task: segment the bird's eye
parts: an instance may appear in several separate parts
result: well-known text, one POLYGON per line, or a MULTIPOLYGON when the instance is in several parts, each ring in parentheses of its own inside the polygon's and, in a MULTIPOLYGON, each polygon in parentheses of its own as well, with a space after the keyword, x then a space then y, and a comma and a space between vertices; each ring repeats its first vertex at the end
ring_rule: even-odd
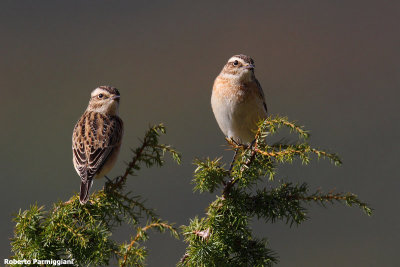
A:
POLYGON ((104 95, 103 94, 99 94, 98 97, 99 99, 103 98, 104 95))
POLYGON ((239 63, 236 59, 233 63, 234 66, 237 66, 239 63))

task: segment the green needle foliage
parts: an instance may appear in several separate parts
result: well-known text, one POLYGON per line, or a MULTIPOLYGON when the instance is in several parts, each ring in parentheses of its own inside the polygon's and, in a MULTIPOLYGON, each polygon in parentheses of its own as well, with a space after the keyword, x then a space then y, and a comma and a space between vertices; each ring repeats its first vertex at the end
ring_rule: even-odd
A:
MULTIPOLYGON (((311 147, 307 142, 310 134, 301 127, 283 117, 271 117, 259 123, 254 142, 249 147, 227 139, 229 147, 237 153, 229 169, 225 168, 220 158, 199 160, 195 160, 196 169, 194 173, 194 190, 202 193, 219 191, 220 195, 210 204, 204 217, 191 219, 189 226, 182 226, 182 232, 188 247, 178 266, 271 266, 279 260, 276 253, 269 249, 267 240, 253 235, 250 223, 254 218, 270 223, 282 221, 291 226, 298 225, 307 219, 307 204, 314 203, 325 206, 336 202, 361 208, 367 215, 371 215, 372 210, 354 194, 316 191, 311 193, 307 183, 296 184, 279 180, 260 190, 259 184, 274 180, 278 166, 283 163, 290 163, 297 159, 306 165, 313 158, 330 160, 334 165, 341 165, 338 155, 311 147), (267 138, 277 132, 281 128, 287 128, 299 137, 294 144, 282 141, 272 144, 267 144, 267 138)), ((16 223, 14 237, 11 244, 15 260, 31 259, 44 260, 74 260, 73 266, 92 266, 109 265, 112 259, 117 259, 119 266, 144 266, 148 252, 143 243, 149 238, 148 231, 152 229, 161 232, 169 231, 173 236, 178 237, 176 229, 170 224, 160 219, 153 210, 146 207, 141 197, 125 191, 126 181, 129 175, 135 176, 142 166, 163 166, 165 153, 170 154, 174 160, 180 163, 180 155, 170 146, 158 143, 160 135, 165 133, 165 127, 161 124, 152 127, 146 132, 140 146, 132 151, 133 155, 124 173, 111 181, 106 182, 103 189, 91 195, 88 204, 80 205, 78 195, 74 195, 69 201, 55 203, 50 210, 33 205, 27 210, 19 212, 14 219, 16 223), (113 230, 124 224, 130 225, 133 233, 127 241, 119 243, 111 238, 113 230)))
POLYGON ((165 127, 161 124, 152 127, 146 132, 140 146, 133 151, 133 156, 124 174, 106 183, 103 189, 91 195, 88 204, 80 205, 78 195, 73 196, 69 201, 55 203, 51 209, 47 210, 42 206, 32 205, 29 210, 20 211, 14 219, 16 223, 14 237, 11 244, 14 254, 12 258, 17 260, 28 259, 56 260, 61 259, 74 259, 74 266, 93 266, 108 265, 112 258, 116 258, 121 266, 144 266, 148 250, 141 244, 148 239, 148 230, 153 229, 160 232, 169 231, 173 236, 178 237, 176 229, 170 224, 158 218, 152 209, 146 208, 140 196, 134 196, 129 192, 125 192, 125 183, 129 175, 135 175, 144 163, 145 167, 162 166, 164 162, 164 156, 166 152, 172 155, 173 159, 180 164, 180 155, 172 147, 159 143, 160 134, 165 134, 165 127), (123 224, 131 225, 133 234, 129 241, 120 244, 112 239, 112 231, 123 224))
POLYGON ((307 183, 295 184, 289 182, 279 181, 275 187, 271 185, 261 190, 253 189, 266 176, 270 181, 275 178, 278 165, 298 159, 304 164, 308 164, 313 156, 329 160, 335 165, 340 165, 341 161, 337 155, 311 147, 307 142, 309 133, 299 126, 285 118, 276 116, 260 122, 253 144, 249 146, 240 145, 231 140, 227 140, 230 148, 238 152, 229 170, 224 168, 220 158, 199 160, 195 161, 196 169, 194 173, 194 190, 201 192, 212 192, 220 190, 221 194, 208 208, 205 217, 191 219, 189 226, 181 226, 185 241, 188 245, 186 252, 177 266, 202 266, 206 267, 219 266, 271 266, 278 261, 277 255, 267 247, 267 240, 254 237, 250 224, 251 220, 255 218, 270 222, 282 221, 290 225, 299 224, 307 219, 307 213, 306 204, 313 202, 324 206, 329 203, 339 202, 351 206, 357 206, 370 216, 372 212, 371 208, 359 200, 357 196, 351 193, 324 193, 320 191, 310 192, 307 183), (283 126, 299 136, 296 144, 289 144, 282 141, 270 145, 266 141, 266 137, 276 133, 283 126))

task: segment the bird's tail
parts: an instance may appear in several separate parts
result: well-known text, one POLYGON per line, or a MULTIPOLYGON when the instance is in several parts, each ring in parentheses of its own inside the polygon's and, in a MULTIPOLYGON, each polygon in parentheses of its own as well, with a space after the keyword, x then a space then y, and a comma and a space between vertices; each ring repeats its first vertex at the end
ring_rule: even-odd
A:
POLYGON ((80 202, 82 205, 87 203, 86 202, 88 201, 89 197, 89 191, 92 185, 93 181, 94 180, 86 180, 85 182, 81 181, 80 192, 80 202))

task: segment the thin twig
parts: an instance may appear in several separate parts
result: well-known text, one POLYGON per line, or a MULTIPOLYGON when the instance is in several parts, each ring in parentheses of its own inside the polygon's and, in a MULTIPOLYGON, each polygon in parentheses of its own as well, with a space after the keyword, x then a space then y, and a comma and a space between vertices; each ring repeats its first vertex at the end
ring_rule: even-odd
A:
POLYGON ((133 168, 135 167, 137 162, 142 155, 144 150, 147 146, 147 141, 146 136, 140 148, 133 158, 131 162, 129 162, 128 166, 125 171, 125 172, 121 177, 121 178, 116 181, 117 182, 113 184, 113 188, 117 188, 121 186, 125 181, 133 168))
POLYGON ((187 253, 185 253, 180 260, 181 263, 184 263, 189 256, 189 254, 187 253))
MULTIPOLYGON (((242 172, 246 169, 244 168, 249 168, 251 164, 254 160, 256 154, 256 150, 258 146, 258 140, 261 133, 260 129, 258 129, 254 139, 250 146, 247 146, 242 144, 238 144, 231 139, 227 139, 228 143, 236 149, 234 160, 236 159, 236 154, 238 153, 239 149, 250 149, 251 151, 251 155, 250 157, 245 164, 241 167, 240 171, 242 172)), ((234 178, 236 177, 231 177, 231 179, 226 183, 224 183, 223 197, 227 197, 229 194, 231 189, 237 181, 238 179, 234 178)), ((234 161, 233 161, 231 165, 231 169, 232 168, 234 161)), ((231 176, 231 170, 230 168, 229 175, 231 176)))
POLYGON ((163 223, 159 223, 157 222, 148 225, 142 228, 141 229, 136 235, 134 239, 133 239, 128 247, 126 252, 124 256, 124 259, 120 266, 123 267, 125 266, 128 256, 128 255, 131 250, 133 246, 138 240, 142 235, 143 232, 145 232, 151 228, 157 227, 158 226, 162 226, 166 228, 171 228, 171 226, 167 224, 163 223))
POLYGON ((238 155, 239 148, 235 149, 234 155, 230 165, 229 171, 229 175, 231 173, 234 163, 236 159, 237 153, 238 155))

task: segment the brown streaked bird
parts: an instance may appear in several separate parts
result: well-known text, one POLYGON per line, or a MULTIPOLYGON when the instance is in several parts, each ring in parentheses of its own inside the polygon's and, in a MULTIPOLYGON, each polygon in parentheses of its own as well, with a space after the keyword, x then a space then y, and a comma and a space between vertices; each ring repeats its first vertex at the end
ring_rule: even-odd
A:
POLYGON ((120 95, 119 91, 115 88, 110 86, 101 86, 92 91, 88 106, 86 110, 74 127, 72 139, 73 163, 76 171, 81 178, 80 195, 80 203, 85 204, 89 198, 89 191, 92 185, 94 178, 100 178, 107 174, 115 164, 120 148, 123 135, 123 123, 118 114, 120 95))
POLYGON ((231 57, 215 80, 212 93, 211 102, 213 112, 220 128, 227 138, 232 139, 238 143, 243 144, 249 144, 254 140, 258 122, 262 119, 267 119, 267 108, 263 91, 261 86, 255 76, 254 71, 255 67, 253 59, 248 56, 240 54, 231 57))

